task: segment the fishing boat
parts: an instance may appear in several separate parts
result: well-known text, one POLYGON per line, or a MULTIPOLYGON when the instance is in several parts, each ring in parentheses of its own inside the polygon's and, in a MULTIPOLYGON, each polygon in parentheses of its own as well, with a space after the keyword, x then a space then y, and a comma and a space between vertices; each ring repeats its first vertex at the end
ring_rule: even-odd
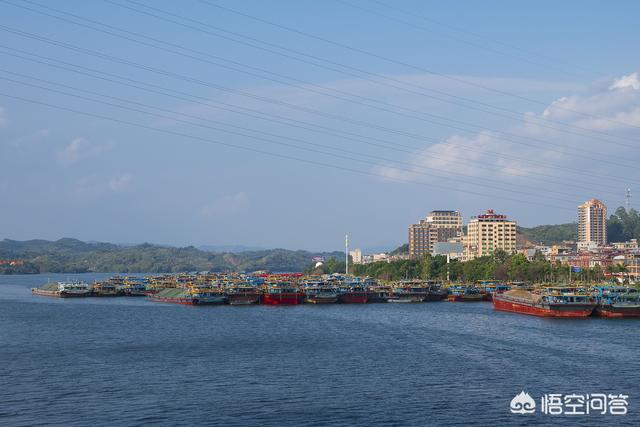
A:
POLYGON ((380 286, 376 285, 367 287, 367 303, 384 303, 388 302, 390 298, 392 293, 392 288, 385 286, 380 286))
POLYGON ((305 302, 312 304, 332 304, 337 302, 339 298, 338 290, 335 286, 325 285, 317 285, 305 288, 305 302))
POLYGON ((143 277, 127 277, 124 281, 123 293, 127 296, 145 296, 147 290, 148 280, 143 277))
POLYGON ((297 305, 303 303, 305 294, 298 288, 286 283, 282 283, 275 285, 269 286, 263 294, 262 293, 261 303, 267 305, 297 305))
POLYGON ((339 292, 339 300, 341 303, 360 304, 367 303, 368 299, 368 292, 362 285, 356 284, 355 285, 345 286, 342 287, 339 292))
POLYGON ((475 302, 482 301, 483 297, 478 288, 474 286, 453 286, 449 288, 449 293, 447 299, 451 302, 475 302))
POLYGON ((247 305, 256 304, 260 302, 261 293, 258 288, 249 284, 239 284, 228 287, 225 292, 227 300, 230 305, 247 305))
POLYGON ((477 286, 480 290, 482 296, 482 300, 491 302, 495 294, 503 293, 511 289, 511 285, 504 283, 493 281, 479 281, 477 286))
POLYGON ((32 295, 55 297, 65 298, 76 297, 87 297, 92 295, 92 289, 90 285, 84 282, 78 281, 68 281, 66 282, 53 282, 47 283, 37 288, 32 288, 32 295))
POLYGON ((493 302, 493 306, 495 310, 511 312, 532 315, 542 317, 554 317, 573 318, 586 317, 591 315, 596 305, 593 296, 579 289, 571 288, 547 288, 538 293, 520 289, 515 289, 499 294, 494 295, 493 302))
POLYGON ((207 305, 224 304, 226 301, 226 297, 220 289, 212 288, 205 288, 189 286, 185 288, 167 288, 148 296, 152 301, 159 302, 179 304, 190 305, 207 305))
POLYGON ((92 286, 92 296, 99 297, 110 297, 119 296, 124 294, 123 290, 119 289, 118 288, 115 283, 108 280, 101 282, 95 282, 92 286))
POLYGON ((449 293, 448 289, 444 287, 438 282, 429 282, 429 290, 425 301, 442 301, 447 299, 449 293))
POLYGON ((429 287, 423 285, 422 281, 402 281, 394 289, 393 295, 389 300, 389 302, 423 302, 428 297, 429 291, 429 287))
POLYGON ((597 303, 594 314, 600 317, 619 318, 636 317, 640 317, 640 292, 635 288, 619 286, 604 286, 595 288, 595 295, 597 303))

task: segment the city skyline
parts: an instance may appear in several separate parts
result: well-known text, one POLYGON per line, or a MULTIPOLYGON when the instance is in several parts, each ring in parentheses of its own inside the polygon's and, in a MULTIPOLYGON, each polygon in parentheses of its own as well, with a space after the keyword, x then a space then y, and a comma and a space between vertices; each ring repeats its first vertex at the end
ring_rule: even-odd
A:
POLYGON ((462 6, 407 1, 392 12, 366 2, 353 2, 359 9, 340 2, 307 3, 215 2, 219 7, 192 1, 180 6, 166 0, 128 9, 118 2, 91 3, 75 1, 53 6, 15 1, 1 5, 3 31, 0 110, 0 196, 7 202, 0 213, 0 237, 18 240, 71 237, 87 241, 134 243, 148 242, 178 246, 227 245, 316 250, 339 250, 346 231, 356 246, 392 248, 404 242, 407 225, 439 205, 463 212, 479 212, 491 207, 527 226, 575 222, 575 205, 595 196, 613 210, 625 204, 625 191, 640 180, 634 161, 640 118, 640 62, 631 54, 639 29, 632 18, 640 8, 635 1, 616 9, 595 3, 579 10, 567 4, 543 3, 555 13, 543 13, 541 4, 484 7, 469 1, 462 6), (592 27, 617 29, 593 34, 592 27), (416 10, 413 17, 402 13, 402 9, 416 10))

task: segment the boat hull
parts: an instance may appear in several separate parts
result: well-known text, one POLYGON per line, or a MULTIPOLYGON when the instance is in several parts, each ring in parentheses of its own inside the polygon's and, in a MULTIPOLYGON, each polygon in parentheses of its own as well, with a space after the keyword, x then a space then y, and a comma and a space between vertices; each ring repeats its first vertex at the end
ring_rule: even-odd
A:
POLYGON ((247 305, 258 304, 260 300, 260 294, 256 293, 254 294, 233 294, 227 295, 227 300, 230 305, 247 305))
POLYGON ((493 306, 495 310, 531 315, 541 317, 568 318, 582 318, 590 316, 593 313, 595 305, 591 304, 545 304, 525 303, 497 297, 493 299, 493 306))
POLYGON ((388 302, 403 303, 416 303, 423 302, 425 299, 425 295, 397 295, 389 298, 388 302))
POLYGON ((620 305, 599 305, 594 309, 594 314, 599 317, 616 318, 636 318, 640 317, 640 305, 632 305, 628 306, 620 305))
POLYGON ((376 293, 369 293, 367 296, 367 303, 386 303, 388 302, 390 297, 388 294, 376 293))
POLYGON ((452 294, 448 295, 447 300, 451 302, 478 302, 483 300, 483 298, 481 294, 464 295, 465 294, 452 294))
POLYGON ((302 304, 304 299, 304 293, 265 293, 262 297, 262 304, 267 305, 295 305, 302 304))
POLYGON ((52 297, 63 298, 72 298, 87 297, 91 296, 91 291, 83 292, 74 292, 56 291, 42 290, 37 288, 32 290, 32 295, 52 297))
POLYGON ((196 298, 188 297, 182 298, 160 297, 154 296, 150 296, 151 300, 155 302, 170 303, 174 304, 189 305, 220 305, 226 303, 226 297, 196 298))
POLYGON ((114 291, 112 292, 93 292, 92 296, 97 297, 115 297, 124 295, 124 293, 116 292, 118 291, 114 291))
POLYGON ((344 293, 340 295, 339 300, 341 303, 358 304, 363 304, 368 302, 368 296, 366 292, 347 292, 349 293, 344 293))
POLYGON ((447 299, 448 295, 447 293, 443 292, 430 292, 423 301, 428 302, 442 301, 447 299))
POLYGON ((339 298, 337 294, 333 296, 307 296, 305 299, 305 303, 316 304, 333 304, 337 302, 339 298))

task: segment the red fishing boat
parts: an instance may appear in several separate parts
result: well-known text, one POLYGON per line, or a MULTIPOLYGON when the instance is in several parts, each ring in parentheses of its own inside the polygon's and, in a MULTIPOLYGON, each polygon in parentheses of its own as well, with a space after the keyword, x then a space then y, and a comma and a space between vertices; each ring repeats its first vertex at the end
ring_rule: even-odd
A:
POLYGON ((295 305, 303 303, 305 294, 297 288, 286 285, 277 285, 268 288, 263 294, 261 300, 261 304, 272 305, 295 305))
POLYGON ((596 304, 592 296, 575 289, 565 288, 557 288, 552 290, 548 289, 539 294, 524 290, 519 289, 511 290, 501 294, 495 294, 493 298, 493 306, 495 310, 511 312, 532 315, 542 317, 553 317, 574 318, 589 317, 593 312, 596 304))

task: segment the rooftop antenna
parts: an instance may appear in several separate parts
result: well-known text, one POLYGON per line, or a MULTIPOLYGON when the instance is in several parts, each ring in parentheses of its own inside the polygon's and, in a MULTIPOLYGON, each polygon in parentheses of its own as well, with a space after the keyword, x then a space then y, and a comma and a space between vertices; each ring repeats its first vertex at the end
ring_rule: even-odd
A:
POLYGON ((628 214, 630 212, 631 204, 631 189, 627 187, 625 196, 626 200, 626 210, 628 214))
POLYGON ((347 277, 348 273, 349 255, 348 237, 348 234, 346 234, 345 237, 345 274, 347 277))

